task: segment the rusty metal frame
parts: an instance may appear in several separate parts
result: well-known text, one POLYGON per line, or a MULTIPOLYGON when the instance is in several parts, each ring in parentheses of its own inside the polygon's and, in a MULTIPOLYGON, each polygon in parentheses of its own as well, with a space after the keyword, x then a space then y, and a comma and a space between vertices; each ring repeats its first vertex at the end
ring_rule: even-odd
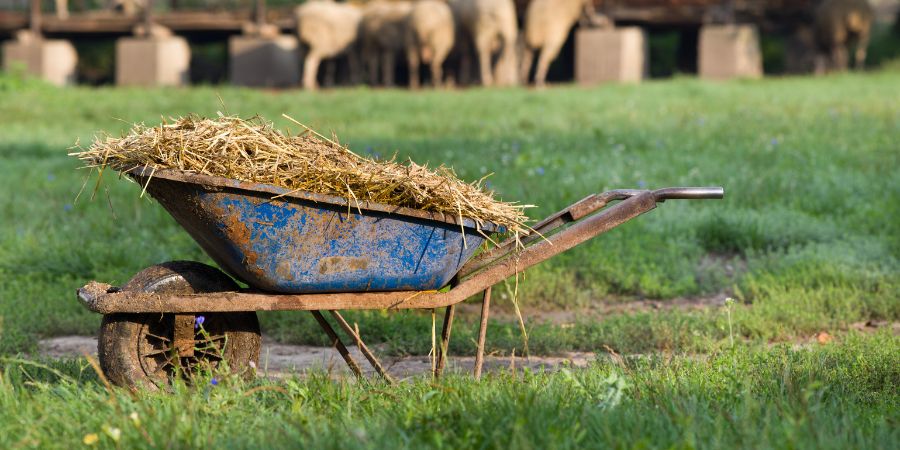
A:
POLYGON ((605 207, 610 201, 627 199, 640 191, 626 190, 617 190, 598 194, 593 194, 547 217, 533 226, 534 233, 524 237, 518 242, 514 239, 508 239, 496 247, 480 254, 459 270, 458 277, 463 278, 489 265, 494 261, 505 256, 518 245, 524 245, 546 236, 550 233, 571 222, 577 221, 594 212, 605 207))
POLYGON ((473 260, 461 269, 458 284, 446 291, 410 291, 302 294, 280 294, 249 290, 203 294, 185 294, 165 295, 135 292, 123 292, 108 284, 92 282, 78 290, 78 297, 87 309, 103 314, 124 313, 169 312, 173 313, 296 310, 397 309, 430 309, 446 307, 460 302, 511 276, 567 250, 655 208, 657 203, 670 199, 723 198, 723 188, 669 188, 652 191, 613 191, 584 199, 542 221, 537 227, 544 237, 528 239, 524 248, 519 249, 507 242, 501 244, 502 252, 473 260), (621 198, 625 200, 595 214, 590 214, 605 207, 610 200, 621 198))

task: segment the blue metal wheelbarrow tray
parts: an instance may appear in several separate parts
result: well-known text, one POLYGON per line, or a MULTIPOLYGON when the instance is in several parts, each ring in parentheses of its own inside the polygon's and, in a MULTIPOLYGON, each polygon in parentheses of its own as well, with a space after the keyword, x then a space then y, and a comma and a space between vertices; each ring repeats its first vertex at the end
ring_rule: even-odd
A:
POLYGON ((194 239, 216 263, 234 277, 257 289, 283 293, 357 292, 371 291, 436 290, 446 285, 489 235, 499 229, 491 223, 478 224, 473 220, 408 208, 365 202, 358 202, 339 197, 176 171, 138 168, 128 173, 147 190, 194 239))
POLYGON ((670 199, 716 199, 725 196, 722 187, 668 188, 653 190, 616 190, 593 194, 533 225, 534 232, 519 239, 510 238, 475 256, 476 251, 491 233, 503 231, 494 224, 414 209, 350 200, 344 198, 177 171, 136 168, 127 173, 153 196, 227 274, 198 262, 178 261, 150 266, 121 286, 92 281, 78 290, 78 299, 86 308, 104 315, 99 342, 100 367, 113 383, 131 387, 161 387, 172 377, 227 359, 230 370, 251 374, 259 356, 260 332, 255 310, 309 310, 356 375, 363 373, 321 311, 326 311, 359 348, 380 375, 391 378, 339 311, 349 309, 445 309, 440 345, 435 351, 434 376, 441 374, 450 337, 455 305, 480 293, 483 307, 473 372, 480 376, 489 310, 491 286, 655 208, 660 203, 670 199), (241 288, 235 279, 249 286, 241 288))

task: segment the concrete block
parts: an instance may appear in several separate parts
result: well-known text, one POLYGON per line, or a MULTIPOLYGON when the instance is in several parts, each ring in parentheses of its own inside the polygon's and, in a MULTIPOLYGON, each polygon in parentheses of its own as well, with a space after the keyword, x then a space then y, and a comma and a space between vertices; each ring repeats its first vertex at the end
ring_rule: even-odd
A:
POLYGON ((68 40, 52 40, 37 38, 11 40, 3 44, 3 69, 9 71, 18 66, 24 67, 28 74, 41 78, 53 84, 60 86, 74 83, 76 78, 77 53, 73 45, 68 40))
POLYGON ((761 53, 759 45, 759 38, 755 25, 709 25, 703 27, 700 32, 698 47, 698 72, 700 77, 705 79, 720 80, 735 78, 760 78, 763 74, 761 53))
POLYGON ((295 86, 300 83, 300 60, 298 39, 291 35, 280 35, 276 37, 252 36, 234 36, 229 39, 230 79, 232 84, 244 86, 271 87, 286 87, 295 86))
POLYGON ((623 27, 621 28, 581 28, 576 31, 575 54, 575 79, 579 84, 586 85, 608 82, 640 82, 644 77, 647 67, 645 34, 640 27, 623 27))
POLYGON ((183 38, 175 36, 168 37, 134 37, 120 38, 116 43, 116 84, 123 86, 179 86, 187 84, 189 75, 190 51, 187 41, 183 38))

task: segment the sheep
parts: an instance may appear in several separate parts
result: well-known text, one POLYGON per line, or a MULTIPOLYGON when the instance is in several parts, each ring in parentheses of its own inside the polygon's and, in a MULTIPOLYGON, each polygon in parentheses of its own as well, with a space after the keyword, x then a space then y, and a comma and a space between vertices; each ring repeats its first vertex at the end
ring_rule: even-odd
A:
POLYGON ((518 33, 516 19, 515 6, 512 0, 451 0, 449 4, 461 28, 471 39, 474 44, 478 60, 482 85, 490 86, 496 83, 502 85, 513 85, 518 83, 518 71, 516 67, 516 42, 518 33), (500 54, 497 64, 492 67, 492 57, 498 49, 500 54))
MULTIPOLYGON (((362 17, 362 11, 357 7, 351 4, 339 3, 329 0, 313 0, 305 3, 295 9, 295 15, 299 40, 307 49, 304 60, 303 75, 303 88, 313 90, 317 88, 317 76, 320 63, 324 58, 333 58, 345 53, 350 55, 350 66, 357 66, 353 48, 357 40, 359 27, 362 17)), ((356 67, 351 67, 351 72, 356 72, 356 67)))
POLYGON ((829 69, 846 70, 848 66, 848 55, 849 47, 854 47, 854 68, 861 69, 864 63, 874 14, 871 5, 865 0, 825 0, 816 10, 814 19, 816 40, 818 48, 818 53, 816 59, 816 73, 822 73, 829 69))
POLYGON ((552 61, 556 59, 572 28, 579 19, 583 17, 588 18, 597 25, 609 25, 608 20, 605 24, 599 20, 604 18, 595 14, 592 0, 534 0, 527 6, 524 30, 524 50, 520 76, 523 81, 527 81, 535 52, 540 51, 535 74, 535 84, 539 87, 544 85, 548 69, 552 61))
POLYGON ((443 80, 442 66, 454 44, 455 38, 455 26, 452 11, 445 1, 437 0, 420 0, 414 4, 408 19, 406 45, 407 43, 407 57, 409 65, 410 86, 415 89, 419 87, 419 62, 430 65, 432 80, 434 87, 441 87, 443 80))
POLYGON ((396 56, 405 50, 407 33, 406 29, 408 17, 412 10, 412 3, 404 1, 390 2, 381 0, 377 0, 367 4, 364 9, 360 29, 360 33, 363 57, 366 62, 370 83, 374 85, 378 82, 378 68, 381 72, 381 81, 387 86, 394 86, 394 71, 396 67, 396 56))

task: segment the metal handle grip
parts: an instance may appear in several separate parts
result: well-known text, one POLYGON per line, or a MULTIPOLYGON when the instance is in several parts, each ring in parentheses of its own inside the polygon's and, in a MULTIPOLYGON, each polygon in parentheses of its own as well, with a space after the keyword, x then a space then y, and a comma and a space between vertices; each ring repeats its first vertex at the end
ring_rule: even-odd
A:
POLYGON ((724 187, 675 187, 673 188, 665 188, 652 191, 658 202, 670 199, 720 199, 724 198, 724 187))

